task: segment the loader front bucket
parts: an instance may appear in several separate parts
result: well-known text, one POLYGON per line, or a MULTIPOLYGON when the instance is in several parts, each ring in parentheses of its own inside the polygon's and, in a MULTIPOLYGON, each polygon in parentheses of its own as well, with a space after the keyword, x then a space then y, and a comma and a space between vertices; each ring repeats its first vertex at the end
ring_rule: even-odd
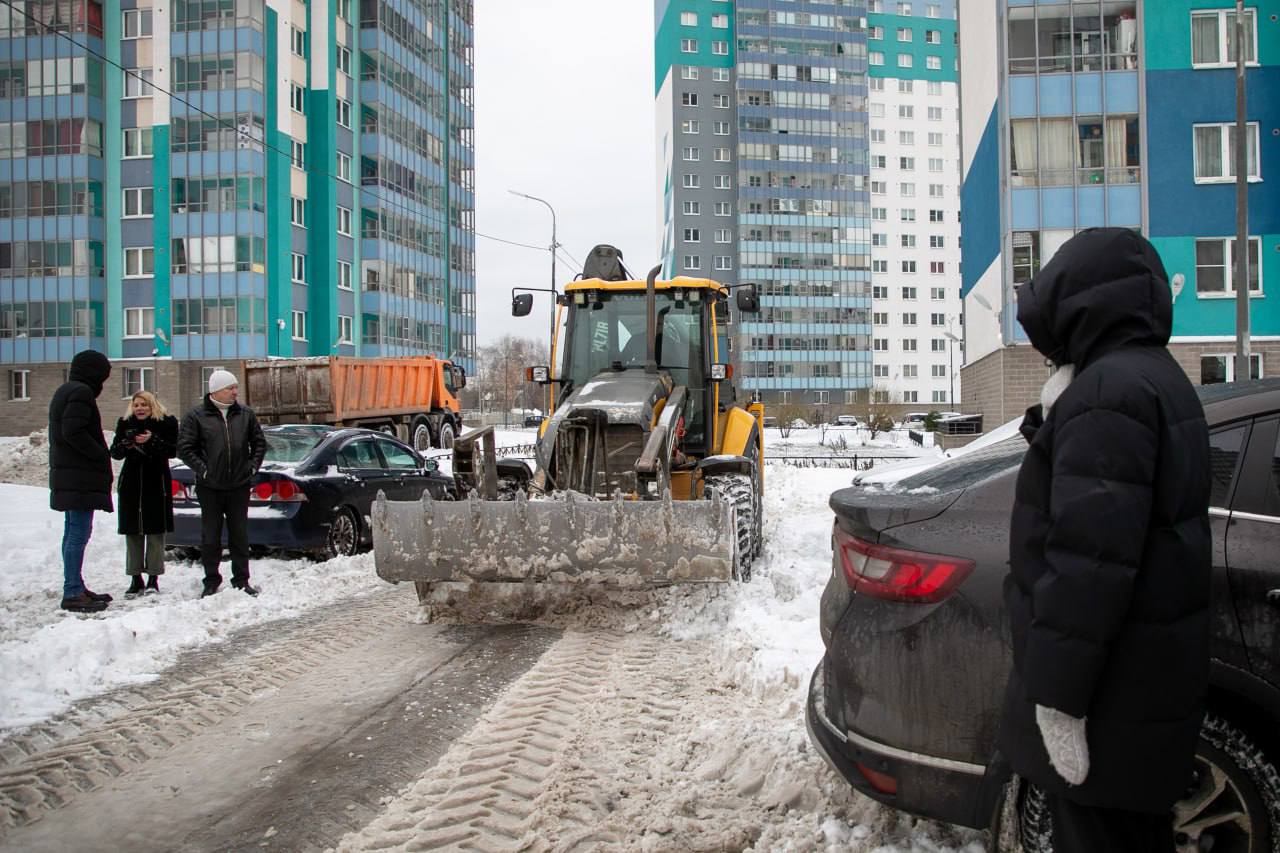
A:
POLYGON ((376 574, 388 581, 436 582, 440 581, 495 582, 552 581, 635 589, 689 582, 726 582, 731 580, 736 548, 731 505, 717 497, 693 501, 653 500, 596 500, 569 491, 563 498, 528 500, 522 492, 514 501, 486 501, 474 496, 458 502, 432 500, 428 493, 417 502, 393 502, 379 494, 372 511, 376 574))

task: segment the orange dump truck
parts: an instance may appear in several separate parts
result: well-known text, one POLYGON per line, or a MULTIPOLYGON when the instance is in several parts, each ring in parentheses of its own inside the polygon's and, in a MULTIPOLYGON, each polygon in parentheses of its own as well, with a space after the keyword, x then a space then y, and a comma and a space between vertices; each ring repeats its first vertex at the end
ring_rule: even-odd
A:
POLYGON ((452 447, 454 437, 461 432, 462 422, 457 394, 465 385, 465 369, 444 360, 428 356, 410 357, 357 358, 334 356, 244 361, 242 365, 242 388, 244 399, 264 424, 309 423, 376 429, 391 433, 420 450, 452 447))

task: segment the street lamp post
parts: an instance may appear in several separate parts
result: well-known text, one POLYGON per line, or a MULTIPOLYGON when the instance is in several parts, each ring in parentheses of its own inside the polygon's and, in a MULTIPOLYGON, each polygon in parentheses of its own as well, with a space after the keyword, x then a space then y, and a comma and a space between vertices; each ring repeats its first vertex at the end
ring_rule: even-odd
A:
POLYGON ((948 373, 950 385, 948 404, 953 407, 955 406, 954 390, 954 345, 960 340, 957 336, 951 332, 949 326, 948 331, 944 332, 945 337, 949 339, 948 347, 949 359, 948 373))
MULTIPOLYGON (((551 213, 552 221, 552 228, 551 243, 549 249, 551 257, 551 287, 553 294, 553 298, 550 309, 550 346, 554 348, 556 333, 555 319, 556 315, 556 303, 554 295, 557 286, 556 271, 556 252, 559 247, 556 230, 556 216, 553 206, 545 199, 514 190, 509 188, 509 193, 521 197, 539 202, 545 205, 551 213)), ((550 385, 547 385, 544 409, 550 409, 550 385)))

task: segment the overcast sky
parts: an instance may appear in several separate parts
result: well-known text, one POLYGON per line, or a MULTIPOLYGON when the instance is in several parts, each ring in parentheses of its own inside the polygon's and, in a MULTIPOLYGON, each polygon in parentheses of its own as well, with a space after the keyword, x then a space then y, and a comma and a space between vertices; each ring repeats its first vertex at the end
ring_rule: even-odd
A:
MULTIPOLYGON (((474 35, 476 187, 476 230, 481 233, 542 247, 550 244, 551 216, 544 205, 508 194, 511 188, 547 199, 555 209, 561 254, 581 262, 592 245, 609 242, 622 250, 629 270, 639 276, 657 260, 653 63, 653 3, 649 0, 476 0, 474 35)), ((510 317, 510 287, 521 285, 548 287, 551 273, 549 252, 511 246, 476 235, 478 344, 482 345, 506 333, 546 340, 549 326, 548 295, 537 294, 533 314, 523 319, 510 317)), ((581 268, 561 261, 556 270, 560 284, 571 279, 581 268)))

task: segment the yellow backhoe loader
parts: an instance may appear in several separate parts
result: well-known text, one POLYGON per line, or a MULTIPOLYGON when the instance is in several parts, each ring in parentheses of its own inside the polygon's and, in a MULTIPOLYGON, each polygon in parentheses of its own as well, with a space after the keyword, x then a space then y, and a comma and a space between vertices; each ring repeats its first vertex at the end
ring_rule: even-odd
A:
MULTIPOLYGON (((581 277, 557 295, 557 330, 565 322, 560 367, 529 367, 526 378, 549 386, 553 414, 541 425, 533 471, 520 459, 496 459, 492 429, 471 430, 455 441, 453 470, 460 500, 397 502, 378 497, 372 513, 377 575, 389 581, 415 581, 423 601, 436 582, 570 582, 636 589, 686 582, 747 581, 761 546, 763 471, 763 404, 738 402, 728 350, 728 288, 705 278, 658 280, 659 266, 644 281, 632 280, 613 246, 594 247, 581 277)), ((739 314, 759 311, 755 291, 744 288, 736 294, 739 314)), ((529 315, 533 294, 513 294, 513 315, 529 315)), ((551 341, 552 364, 557 361, 557 340, 551 341)))

